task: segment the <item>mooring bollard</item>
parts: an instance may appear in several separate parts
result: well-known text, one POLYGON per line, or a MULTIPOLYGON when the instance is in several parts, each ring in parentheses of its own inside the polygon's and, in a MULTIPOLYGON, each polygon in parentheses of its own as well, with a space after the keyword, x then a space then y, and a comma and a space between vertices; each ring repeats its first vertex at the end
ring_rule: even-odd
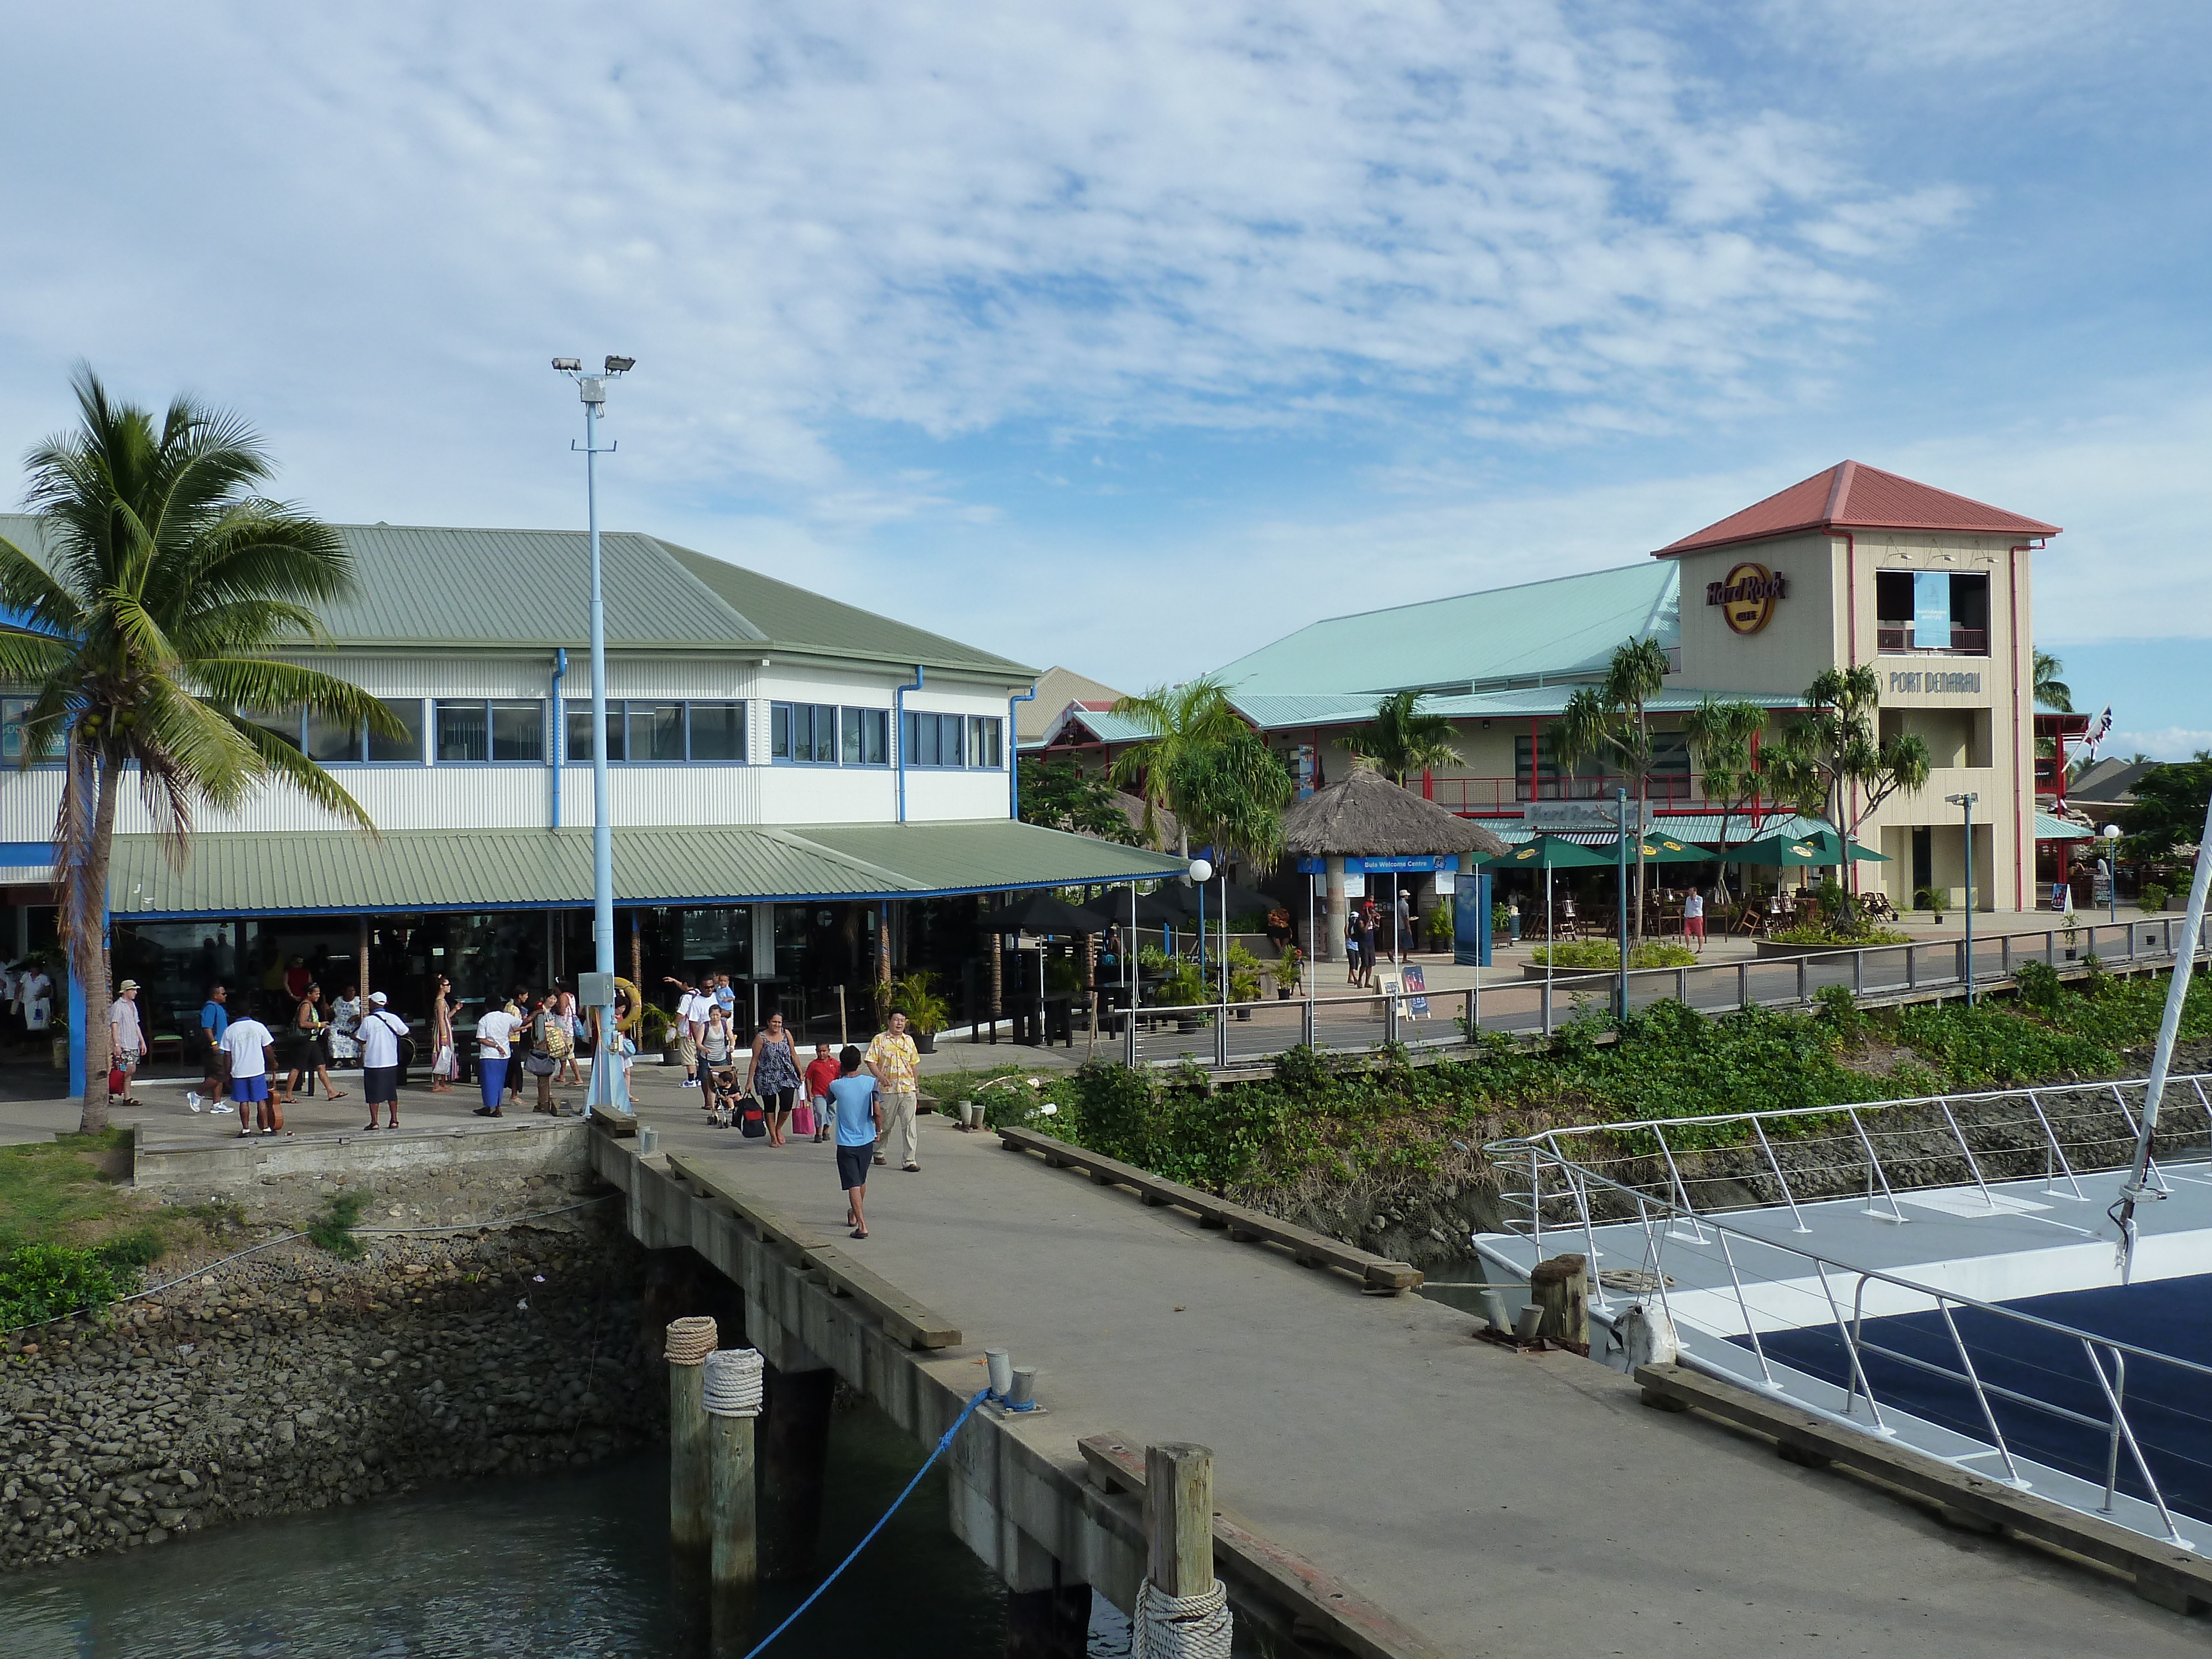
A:
POLYGON ((702 1406, 708 1419, 711 1498, 711 1577, 716 1589, 749 1589, 759 1580, 756 1514, 756 1425, 763 1399, 763 1357, 749 1348, 718 1351, 708 1355, 702 1370, 702 1406))
POLYGON ((1589 1336, 1587 1289, 1588 1258, 1579 1254, 1565 1254, 1539 1262, 1530 1273, 1531 1303, 1544 1310, 1537 1334, 1546 1339, 1588 1346, 1589 1336))
POLYGON ((1139 1586, 1133 1625, 1133 1659, 1229 1659, 1233 1626, 1224 1588, 1213 1571, 1212 1451, 1194 1443, 1147 1446, 1144 1516, 1148 1555, 1147 1577, 1139 1586))
POLYGON ((671 1540, 679 1548, 704 1549, 710 1541, 708 1418, 703 1401, 704 1360, 717 1349, 720 1333, 712 1317, 695 1316, 676 1320, 667 1327, 665 1352, 670 1376, 671 1540))

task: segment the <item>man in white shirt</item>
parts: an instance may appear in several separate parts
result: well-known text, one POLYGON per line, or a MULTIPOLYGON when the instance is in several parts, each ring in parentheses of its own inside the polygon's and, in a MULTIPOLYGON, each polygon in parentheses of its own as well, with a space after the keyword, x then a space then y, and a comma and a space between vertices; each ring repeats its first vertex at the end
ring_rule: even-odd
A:
POLYGON ((118 1097, 125 1103, 131 1103, 131 1082, 143 1054, 143 1030, 136 1000, 139 987, 137 981, 126 978, 118 988, 118 996, 109 1010, 108 1018, 111 1029, 111 1065, 122 1074, 122 1087, 118 1097))
POLYGON ((266 1026, 249 1014, 229 1021, 220 1045, 227 1060, 232 1097, 237 1105, 242 1138, 256 1132, 252 1118, 258 1114, 261 1133, 273 1134, 282 1128, 282 1104, 270 1099, 267 1077, 273 1060, 273 1036, 266 1026))
POLYGON ((42 1035, 50 1029, 52 981, 42 965, 34 963, 19 984, 18 989, 26 1031, 34 1036, 42 1035))
POLYGON ((680 1087, 698 1087, 697 1065, 700 1040, 703 1035, 713 999, 691 984, 672 976, 664 976, 664 982, 678 986, 679 995, 672 1028, 684 1073, 680 1087))
POLYGON ((492 1117, 504 1116, 501 1108, 511 1054, 511 1038, 520 1018, 510 1008, 489 1006, 477 1024, 477 1064, 482 1102, 474 1115, 492 1117))
POLYGON ((388 1108, 391 1129, 398 1129, 397 1094, 401 1070, 399 1042, 409 1034, 406 1021, 388 1011, 386 994, 377 991, 367 997, 368 1009, 361 1019, 358 1033, 362 1043, 365 1093, 370 1115, 367 1129, 377 1130, 380 1103, 388 1108))

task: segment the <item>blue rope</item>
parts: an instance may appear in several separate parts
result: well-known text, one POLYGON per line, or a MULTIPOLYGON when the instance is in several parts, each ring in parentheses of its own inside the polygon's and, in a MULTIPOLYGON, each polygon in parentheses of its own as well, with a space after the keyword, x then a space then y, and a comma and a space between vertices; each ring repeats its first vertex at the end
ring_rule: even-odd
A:
POLYGON ((894 1502, 855 1547, 794 1611, 745 1656, 745 1659, 756 1659, 817 1601, 868 1546, 902 1506, 976 1408, 990 1395, 988 1388, 977 1391, 940 1437, 937 1444, 894 1502))

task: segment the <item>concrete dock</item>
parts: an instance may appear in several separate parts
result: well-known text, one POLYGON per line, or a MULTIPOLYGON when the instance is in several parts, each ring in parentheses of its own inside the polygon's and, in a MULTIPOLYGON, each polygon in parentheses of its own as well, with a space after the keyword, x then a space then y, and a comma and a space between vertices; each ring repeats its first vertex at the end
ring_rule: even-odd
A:
POLYGON ((849 1240, 829 1146, 772 1147, 707 1124, 693 1095, 642 1073, 641 1115, 661 1137, 642 1180, 672 1152, 728 1193, 775 1213, 795 1239, 861 1264, 958 1327, 961 1346, 927 1357, 939 1374, 969 1364, 978 1383, 987 1344, 1037 1367, 1046 1415, 1020 1425, 1023 1442, 1080 1483, 1079 1438, 1101 1432, 1213 1447, 1218 1498, 1268 1538, 1356 1589, 1444 1653, 1500 1656, 1620 1653, 1746 1655, 1801 1649, 1975 1656, 2118 1649, 2148 1656, 2202 1652, 2205 1626, 2142 1601, 2119 1581, 2011 1541, 1947 1529, 1929 1513, 1852 1476, 1785 1463, 1769 1443, 1702 1418, 1650 1411, 1627 1378, 1567 1352, 1527 1356, 1473 1340, 1471 1317, 1419 1295, 1368 1296, 1347 1275, 1298 1266, 1280 1249, 1231 1242, 1178 1210, 1157 1207, 929 1115, 922 1120, 921 1170, 878 1168, 869 1185, 870 1239, 849 1240))

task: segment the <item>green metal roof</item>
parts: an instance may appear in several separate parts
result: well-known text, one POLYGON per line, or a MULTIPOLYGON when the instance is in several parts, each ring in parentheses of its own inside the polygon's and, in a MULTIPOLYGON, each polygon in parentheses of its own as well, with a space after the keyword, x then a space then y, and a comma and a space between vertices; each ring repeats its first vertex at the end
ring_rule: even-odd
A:
POLYGON ((1225 665, 1218 675, 1239 697, 1304 693, 1386 692, 1407 689, 1465 689, 1515 678, 1588 676, 1602 671, 1613 649, 1628 638, 1654 637, 1670 647, 1679 643, 1679 569, 1671 561, 1645 562, 1320 621, 1225 665))
POLYGON ((2038 841, 2094 839, 2098 832, 2094 829, 2083 826, 2041 811, 2034 812, 2034 839, 2038 841))
MULTIPOLYGON (((592 838, 588 829, 389 831, 380 842, 354 832, 197 835, 185 870, 173 870, 155 836, 117 836, 110 884, 111 905, 118 919, 322 913, 345 914, 580 907, 592 902, 592 838)), ((1004 818, 898 825, 746 826, 616 829, 613 838, 617 903, 652 905, 842 898, 896 898, 1155 878, 1182 872, 1186 860, 1004 818)))
MULTIPOLYGON (((588 608, 588 538, 580 532, 388 526, 334 526, 355 558, 360 584, 356 596, 325 608, 324 620, 332 644, 342 648, 547 649, 586 642, 588 608)), ((617 532, 601 537, 608 644, 617 650, 689 651, 785 650, 1025 683, 1036 672, 1026 665, 643 534, 617 532)), ((26 515, 0 515, 0 535, 43 557, 38 520, 26 515)))

